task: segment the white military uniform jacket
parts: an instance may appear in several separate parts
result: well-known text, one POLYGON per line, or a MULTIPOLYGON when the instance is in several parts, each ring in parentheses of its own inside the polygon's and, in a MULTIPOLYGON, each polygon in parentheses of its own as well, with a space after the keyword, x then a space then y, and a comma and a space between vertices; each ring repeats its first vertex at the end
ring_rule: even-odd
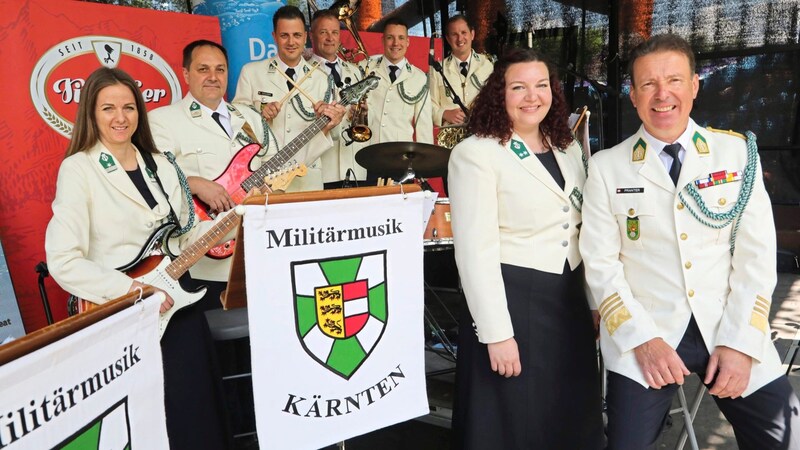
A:
MULTIPOLYGON (((366 170, 357 164, 355 160, 355 154, 358 147, 352 144, 348 146, 345 145, 345 140, 342 136, 342 132, 350 126, 347 113, 341 123, 331 130, 330 135, 333 141, 333 148, 321 155, 321 162, 323 182, 327 183, 340 181, 345 179, 348 169, 352 169, 356 174, 357 179, 362 180, 366 178, 366 170)), ((362 79, 361 69, 356 65, 337 58, 340 76, 345 87, 356 83, 362 79)), ((330 74, 330 68, 325 65, 326 60, 314 54, 311 58, 320 64, 319 70, 324 70, 325 73, 330 74)), ((341 101, 339 93, 342 89, 335 87, 335 101, 341 101)))
MULTIPOLYGON (((743 395, 749 395, 781 374, 781 365, 770 335, 768 317, 771 298, 776 282, 776 240, 770 201, 763 183, 760 163, 755 168, 752 196, 741 215, 733 257, 730 252, 731 225, 717 230, 701 223, 691 214, 701 210, 686 189, 681 189, 685 202, 681 199, 655 149, 641 130, 612 149, 602 151, 591 158, 583 205, 583 223, 580 247, 585 262, 586 278, 602 317, 601 346, 607 368, 647 386, 633 351, 638 345, 658 336, 676 349, 693 314, 710 353, 718 346, 727 346, 751 356, 753 361, 750 383, 743 395)), ((744 171, 747 162, 746 145, 741 135, 701 129, 690 120, 687 147, 678 183, 682 188, 713 173, 744 171)), ((712 213, 725 213, 736 206, 743 180, 698 189, 699 196, 712 213)))
MULTIPOLYGON (((146 169, 141 155, 137 152, 138 167, 159 205, 151 209, 122 167, 102 144, 98 143, 90 150, 72 155, 62 162, 58 174, 56 195, 52 205, 53 215, 46 230, 45 247, 49 271, 58 284, 69 293, 96 303, 104 303, 127 293, 134 280, 114 269, 132 262, 152 234, 160 225, 169 221, 170 209, 168 203, 154 179, 146 169)), ((175 169, 163 155, 155 154, 154 158, 158 168, 158 175, 183 226, 188 221, 188 210, 175 169)), ((177 254, 215 223, 208 221, 195 226, 192 230, 171 242, 171 249, 177 254)))
POLYGON ((479 341, 485 343, 499 342, 515 336, 508 310, 500 264, 504 263, 558 274, 562 273, 566 259, 573 270, 581 263, 578 247, 578 233, 582 216, 573 204, 580 204, 573 190, 582 190, 585 179, 585 170, 579 145, 573 142, 565 151, 553 150, 565 182, 565 189, 561 189, 547 170, 534 154, 527 152, 520 138, 514 133, 511 140, 503 146, 495 139, 472 136, 455 146, 449 159, 448 180, 456 261, 469 308, 476 325, 479 341))
MULTIPOLYGON (((451 54, 443 60, 442 65, 443 72, 465 106, 469 108, 486 81, 493 71, 493 62, 485 55, 477 53, 473 50, 470 59, 467 76, 463 76, 460 71, 460 60, 451 54)), ((460 108, 453 101, 452 92, 446 88, 441 74, 431 69, 430 78, 430 89, 433 112, 433 123, 437 126, 447 125, 443 121, 443 113, 448 110, 460 108)))
MULTIPOLYGON (((260 111, 262 103, 276 102, 281 100, 289 91, 286 78, 281 74, 277 56, 266 60, 247 63, 241 70, 233 103, 250 106, 260 111)), ((276 138, 281 149, 311 125, 315 118, 313 104, 296 90, 292 97, 284 102, 278 115, 268 123, 276 138)), ((322 135, 327 144, 321 146, 319 142, 306 144, 299 153, 296 161, 307 165, 309 170, 306 176, 294 179, 290 187, 289 191, 299 191, 318 190, 323 188, 320 156, 332 146, 331 137, 322 135)), ((333 82, 322 69, 318 68, 298 86, 317 101, 330 102, 333 82)), ((312 70, 312 65, 301 58, 295 78, 298 82, 308 72, 312 70)))
MULTIPOLYGON (((196 175, 213 181, 224 172, 235 155, 255 137, 256 142, 267 145, 251 163, 250 170, 257 170, 261 165, 261 160, 277 152, 277 146, 274 137, 270 138, 269 131, 264 129, 262 118, 258 113, 243 105, 235 106, 225 103, 230 115, 230 119, 233 136, 229 137, 226 133, 189 93, 180 102, 153 110, 148 115, 153 135, 157 148, 162 151, 168 151, 174 154, 177 162, 187 177, 196 175), (246 123, 249 129, 243 130, 246 123)), ((231 258, 217 259, 204 257, 189 270, 193 278, 214 281, 228 281, 231 258)))
POLYGON ((373 137, 362 145, 366 146, 383 142, 412 141, 433 144, 433 132, 430 96, 427 75, 422 71, 406 61, 401 67, 394 83, 390 82, 388 61, 382 55, 365 61, 365 76, 373 72, 380 78, 379 86, 368 93, 369 125, 373 137))

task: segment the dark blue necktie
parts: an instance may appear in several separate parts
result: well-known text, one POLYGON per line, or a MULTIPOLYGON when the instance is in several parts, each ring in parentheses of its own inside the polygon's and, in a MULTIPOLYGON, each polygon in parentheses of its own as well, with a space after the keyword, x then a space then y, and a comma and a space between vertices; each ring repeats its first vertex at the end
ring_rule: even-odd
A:
POLYGON ((679 158, 679 152, 681 148, 681 145, 677 143, 671 144, 664 147, 663 151, 673 158, 673 162, 671 166, 669 171, 669 175, 675 185, 677 186, 677 184, 682 165, 682 164, 679 158))
MULTIPOLYGON (((291 68, 287 68, 285 72, 288 77, 289 78, 293 80, 294 80, 295 70, 296 69, 291 68)), ((291 91, 294 85, 294 83, 287 80, 287 87, 289 91, 291 91)))

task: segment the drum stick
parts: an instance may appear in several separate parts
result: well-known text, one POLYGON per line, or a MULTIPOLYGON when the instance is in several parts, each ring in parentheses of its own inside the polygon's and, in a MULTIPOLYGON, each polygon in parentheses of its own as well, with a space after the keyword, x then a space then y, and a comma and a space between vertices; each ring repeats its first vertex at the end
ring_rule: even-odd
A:
POLYGON ((300 88, 300 84, 304 81, 316 70, 319 65, 314 63, 311 70, 306 73, 296 82, 285 74, 283 71, 277 70, 285 79, 293 84, 293 88, 278 102, 282 106, 287 99, 292 96, 295 91, 299 92, 307 98, 312 104, 316 104, 316 100, 311 97, 310 95, 300 88))

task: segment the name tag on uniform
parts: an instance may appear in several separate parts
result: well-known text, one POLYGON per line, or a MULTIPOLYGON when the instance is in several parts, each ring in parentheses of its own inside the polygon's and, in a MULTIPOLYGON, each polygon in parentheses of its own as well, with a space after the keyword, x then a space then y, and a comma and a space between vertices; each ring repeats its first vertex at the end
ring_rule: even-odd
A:
POLYGON ((616 191, 617 194, 626 194, 641 193, 645 192, 643 187, 626 187, 624 188, 617 188, 616 191))

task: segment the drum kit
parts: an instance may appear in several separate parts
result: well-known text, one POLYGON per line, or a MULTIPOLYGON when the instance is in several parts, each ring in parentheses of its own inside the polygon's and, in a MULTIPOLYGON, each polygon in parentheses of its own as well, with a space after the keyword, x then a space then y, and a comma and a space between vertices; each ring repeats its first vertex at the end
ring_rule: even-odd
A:
MULTIPOLYGON (((439 177, 446 175, 450 152, 449 148, 429 144, 410 142, 386 142, 371 145, 360 150, 356 155, 356 161, 372 173, 394 178, 399 178, 399 183, 420 179, 424 182, 424 178, 439 177)), ((453 240, 450 213, 450 200, 446 197, 439 197, 435 203, 431 218, 428 222, 423 239, 424 249, 430 251, 443 250, 453 247, 453 240)))

